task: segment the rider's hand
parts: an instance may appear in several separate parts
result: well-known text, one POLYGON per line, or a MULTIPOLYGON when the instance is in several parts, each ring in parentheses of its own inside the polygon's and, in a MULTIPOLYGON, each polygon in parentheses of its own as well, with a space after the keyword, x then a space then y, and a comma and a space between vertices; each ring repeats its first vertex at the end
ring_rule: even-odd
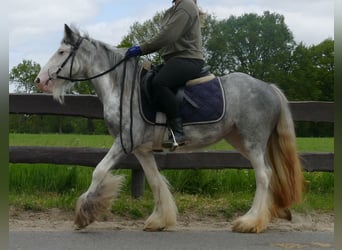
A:
POLYGON ((136 46, 133 46, 127 50, 126 54, 126 58, 134 57, 136 56, 140 56, 142 53, 140 46, 134 45, 136 46))

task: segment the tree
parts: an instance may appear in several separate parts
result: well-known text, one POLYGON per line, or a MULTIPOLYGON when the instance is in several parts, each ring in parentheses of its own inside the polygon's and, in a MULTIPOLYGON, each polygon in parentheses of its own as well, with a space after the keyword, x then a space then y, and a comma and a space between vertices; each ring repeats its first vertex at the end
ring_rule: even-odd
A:
POLYGON ((321 43, 307 48, 302 42, 295 49, 291 58, 291 65, 286 78, 278 82, 282 89, 283 89, 290 100, 306 100, 329 101, 334 101, 334 40, 328 39, 321 43))
MULTIPOLYGON (((141 24, 137 22, 134 23, 130 28, 128 35, 126 35, 118 46, 119 47, 132 47, 130 46, 141 44, 153 38, 158 33, 161 28, 162 19, 164 15, 164 12, 157 12, 152 19, 146 21, 141 24)), ((160 62, 162 61, 161 54, 158 52, 145 56, 147 59, 156 64, 162 63, 160 62)))
POLYGON ((316 86, 321 90, 321 94, 317 100, 324 101, 334 101, 334 72, 335 68, 334 59, 334 40, 328 39, 317 45, 310 48, 310 52, 313 63, 314 71, 314 75, 313 75, 316 86))
POLYGON ((39 72, 41 68, 39 64, 30 60, 23 60, 23 62, 19 64, 11 70, 9 78, 10 82, 10 84, 14 84, 16 87, 16 92, 23 93, 30 93, 39 92, 39 90, 37 86, 34 81, 39 72))
POLYGON ((219 22, 216 20, 215 16, 211 15, 207 15, 204 21, 204 22, 203 26, 201 30, 202 36, 203 52, 205 60, 206 61, 208 61, 210 57, 210 53, 207 48, 208 48, 208 44, 211 39, 215 33, 214 32, 215 27, 217 26, 219 22))
POLYGON ((93 87, 89 81, 83 81, 85 82, 80 82, 76 83, 73 87, 73 92, 76 92, 78 94, 84 94, 95 95, 95 91, 93 87))
POLYGON ((246 73, 262 80, 272 80, 279 72, 286 71, 289 66, 288 62, 295 45, 292 33, 288 28, 282 15, 265 11, 261 17, 256 14, 245 14, 238 17, 232 16, 217 23, 207 44, 207 49, 209 54, 208 61, 216 70, 215 73, 221 75, 238 71, 246 73))
MULTIPOLYGON (((40 91, 34 81, 40 70, 41 66, 37 63, 30 60, 23 60, 23 62, 19 64, 11 70, 9 80, 10 78, 10 84, 16 85, 16 92, 21 93, 36 93, 40 91)), ((74 84, 73 91, 79 94, 95 94, 95 92, 89 81, 82 82, 74 84)))

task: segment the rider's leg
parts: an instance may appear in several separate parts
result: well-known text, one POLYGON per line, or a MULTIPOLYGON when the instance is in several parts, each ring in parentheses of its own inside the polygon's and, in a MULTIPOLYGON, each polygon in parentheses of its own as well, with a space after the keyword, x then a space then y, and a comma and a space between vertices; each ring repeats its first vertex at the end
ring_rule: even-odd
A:
MULTIPOLYGON (((193 59, 177 58, 173 58, 168 60, 163 67, 158 73, 153 80, 152 85, 155 102, 160 110, 165 113, 168 119, 168 124, 172 130, 174 134, 175 138, 179 145, 184 144, 185 142, 185 137, 182 125, 182 121, 180 113, 179 105, 176 100, 175 93, 179 87, 183 86, 187 81, 192 79, 196 77, 199 73, 204 63, 202 60, 193 59)), ((172 146, 173 141, 169 141, 166 146, 172 146)))

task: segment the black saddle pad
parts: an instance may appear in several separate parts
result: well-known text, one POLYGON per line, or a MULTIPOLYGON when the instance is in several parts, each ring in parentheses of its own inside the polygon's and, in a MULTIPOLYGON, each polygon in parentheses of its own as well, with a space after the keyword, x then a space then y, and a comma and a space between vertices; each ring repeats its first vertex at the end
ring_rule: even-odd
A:
MULTIPOLYGON (((214 123, 220 121, 224 115, 225 107, 224 91, 221 84, 220 79, 216 77, 214 79, 207 82, 190 86, 186 86, 184 89, 184 94, 188 97, 183 99, 180 106, 181 116, 183 121, 183 125, 205 124, 210 123, 214 123), (188 98, 190 98, 191 102, 187 101, 188 98)), ((149 103, 146 98, 144 91, 140 91, 140 112, 142 116, 145 121, 151 124, 155 124, 156 115, 156 111, 154 109, 149 103)))

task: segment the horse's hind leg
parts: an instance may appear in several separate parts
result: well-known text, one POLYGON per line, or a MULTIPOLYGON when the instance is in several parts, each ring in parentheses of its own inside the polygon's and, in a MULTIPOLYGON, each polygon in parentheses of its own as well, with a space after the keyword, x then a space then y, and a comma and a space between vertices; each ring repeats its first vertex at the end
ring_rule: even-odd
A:
POLYGON ((271 219, 270 209, 271 198, 269 188, 271 178, 272 170, 265 164, 264 155, 262 151, 258 150, 254 150, 249 152, 249 158, 253 166, 255 171, 256 185, 256 190, 252 206, 248 212, 243 216, 237 219, 233 223, 233 231, 244 232, 253 232, 258 233, 263 231, 266 229, 267 225, 271 219))
POLYGON ((235 126, 234 126, 229 133, 229 134, 224 137, 225 140, 230 144, 241 154, 245 157, 248 158, 245 146, 244 146, 240 135, 239 132, 235 126))
POLYGON ((144 228, 145 231, 159 231, 176 225, 177 208, 173 199, 172 195, 169 190, 167 181, 160 173, 157 167, 155 159, 152 152, 145 152, 137 150, 134 153, 137 158, 142 166, 152 191, 154 199, 154 208, 153 212, 147 220, 146 220, 144 228))
POLYGON ((270 209, 271 199, 269 188, 272 172, 271 168, 267 164, 265 160, 265 153, 264 148, 265 148, 260 139, 260 143, 251 143, 244 140, 236 127, 234 127, 226 137, 225 135, 225 140, 233 146, 244 156, 249 159, 255 171, 256 183, 256 192, 251 209, 243 216, 233 222, 233 231, 244 232, 260 232, 266 229, 268 223, 271 219, 270 209))

